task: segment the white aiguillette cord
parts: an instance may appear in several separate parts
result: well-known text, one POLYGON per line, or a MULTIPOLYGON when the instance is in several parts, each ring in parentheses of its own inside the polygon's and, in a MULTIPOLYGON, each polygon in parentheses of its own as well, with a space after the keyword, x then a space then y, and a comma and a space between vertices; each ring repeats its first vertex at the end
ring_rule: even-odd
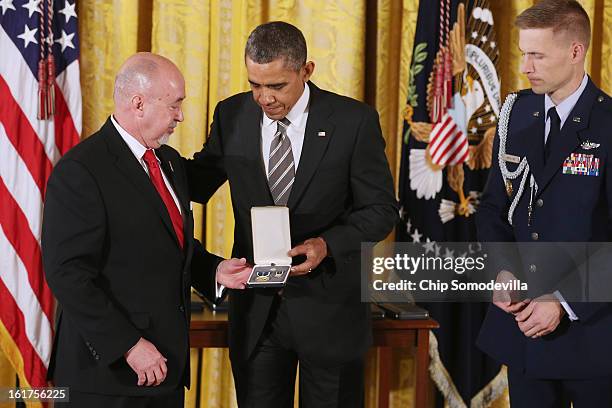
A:
MULTIPOLYGON (((529 164, 527 162, 527 158, 523 157, 515 171, 509 171, 504 158, 506 154, 506 145, 508 130, 508 125, 512 108, 514 103, 519 95, 515 93, 511 93, 506 98, 499 116, 498 133, 500 141, 498 155, 498 161, 504 184, 507 185, 509 181, 517 179, 521 176, 521 181, 517 192, 512 201, 508 214, 508 223, 513 226, 512 218, 517 205, 524 191, 527 178, 530 172, 529 164)), ((530 178, 530 196, 528 224, 530 224, 533 197, 537 194, 538 187, 532 174, 530 178)))

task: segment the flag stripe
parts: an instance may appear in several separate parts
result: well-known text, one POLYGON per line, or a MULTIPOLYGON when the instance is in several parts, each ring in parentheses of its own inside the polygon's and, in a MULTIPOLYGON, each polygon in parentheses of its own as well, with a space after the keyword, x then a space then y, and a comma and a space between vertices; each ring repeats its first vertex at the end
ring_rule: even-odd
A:
MULTIPOLYGON (((442 143, 440 143, 432 156, 432 160, 436 163, 440 163, 440 158, 448 148, 449 143, 450 144, 451 140, 450 136, 446 135, 443 140, 442 143)), ((452 132, 452 127, 448 127, 444 130, 446 134, 452 132)))
POLYGON ((41 192, 23 160, 9 140, 4 127, 0 122, 0 152, 2 152, 2 160, 0 160, 0 177, 4 182, 11 195, 15 200, 20 208, 28 215, 28 224, 36 240, 40 240, 41 220, 43 201, 41 192))
POLYGON ((456 158, 453 164, 456 164, 465 162, 469 158, 468 154, 469 150, 468 147, 468 143, 464 141, 462 144, 461 149, 456 156, 456 158))
POLYGON ((52 170, 52 164, 45 152, 44 147, 24 115, 20 107, 11 96, 10 92, 4 78, 0 76, 0 120, 7 131, 8 138, 25 162, 37 185, 43 195, 46 181, 52 170))
POLYGON ((440 166, 451 165, 455 165, 463 162, 467 160, 469 151, 468 146, 469 146, 467 138, 463 132, 458 127, 448 112, 447 112, 439 124, 434 127, 431 133, 432 135, 429 147, 432 162, 440 166))
POLYGON ((456 140, 453 150, 453 159, 455 162, 454 164, 458 163, 464 158, 468 148, 468 143, 466 138, 461 130, 457 129, 456 132, 457 133, 456 140))
POLYGON ((433 152, 436 152, 440 150, 445 148, 446 143, 448 143, 447 134, 452 130, 452 124, 449 124, 449 120, 447 117, 447 120, 439 125, 434 129, 432 142, 430 147, 433 152))
POLYGON ((434 162, 441 161, 440 159, 447 154, 449 150, 452 146, 453 140, 455 133, 456 128, 454 124, 451 124, 443 129, 443 134, 441 134, 440 139, 443 139, 443 142, 439 144, 434 155, 434 162))
POLYGON ((67 104, 59 87, 55 83, 56 93, 56 111, 53 119, 56 132, 55 144, 61 155, 63 155, 73 146, 78 142, 78 134, 75 128, 72 118, 69 113, 67 104))
POLYGON ((0 231, 0 249, 4 255, 3 259, 7 267, 14 268, 10 270, 4 269, 0 272, 0 298, 2 298, 2 307, 0 307, 0 318, 16 343, 24 359, 24 367, 28 381, 32 386, 42 386, 46 385, 44 370, 48 367, 50 353, 51 331, 48 322, 38 322, 43 315, 40 311, 36 316, 30 313, 36 313, 36 304, 27 301, 27 291, 25 287, 16 287, 15 274, 23 273, 21 264, 4 235, 0 231), (5 276, 4 273, 10 273, 14 276, 5 276), (18 293, 17 300, 13 294, 18 293), (26 320, 24 316, 29 316, 26 320))
POLYGON ((454 125, 448 138, 449 142, 446 147, 444 151, 441 155, 446 162, 454 160, 456 154, 458 149, 460 149, 462 143, 460 130, 457 129, 454 125))
POLYGON ((447 132, 447 128, 450 122, 450 116, 446 116, 443 121, 434 126, 432 133, 433 135, 430 145, 432 149, 437 149, 440 143, 444 142, 443 134, 446 129, 447 132))
MULTIPOLYGON (((0 179, 0 199, 4 204, 4 211, 0 212, 0 224, 4 233, 4 237, 14 249, 24 266, 23 270, 24 274, 23 276, 16 275, 11 278, 23 280, 26 276, 29 283, 27 288, 20 288, 30 293, 34 299, 29 300, 28 303, 36 302, 45 314, 47 319, 51 322, 52 314, 52 297, 50 291, 44 281, 40 248, 38 242, 34 237, 29 229, 28 222, 25 215, 14 200, 6 188, 3 179, 0 179)), ((0 272, 1 275, 10 273, 10 270, 6 272, 0 272)))
POLYGON ((82 131, 82 97, 80 83, 80 65, 78 59, 69 65, 66 70, 59 74, 56 79, 56 83, 59 87, 66 102, 68 109, 69 115, 75 128, 77 135, 77 139, 73 142, 76 144, 79 140, 79 136, 82 131))
POLYGON ((69 85, 76 80, 78 85, 78 61, 75 61, 58 77, 55 85, 56 91, 56 114, 54 115, 55 137, 55 143, 61 155, 63 155, 73 146, 79 141, 79 135, 82 129, 76 127, 75 121, 80 124, 81 118, 80 102, 81 100, 80 87, 73 87, 69 85), (77 77, 67 80, 68 76, 77 77), (75 101, 79 102, 78 106, 75 101), (74 72, 75 67, 77 71, 74 72))
POLYGON ((465 157, 464 151, 467 151, 467 144, 460 140, 458 140, 452 148, 452 151, 445 155, 443 161, 448 164, 455 165, 462 162, 465 157))

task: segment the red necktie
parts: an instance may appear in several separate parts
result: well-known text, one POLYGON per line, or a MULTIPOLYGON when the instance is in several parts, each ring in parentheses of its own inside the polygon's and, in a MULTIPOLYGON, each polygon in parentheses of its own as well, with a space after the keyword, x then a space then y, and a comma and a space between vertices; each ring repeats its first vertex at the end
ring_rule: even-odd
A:
POLYGON ((183 226, 182 218, 178 208, 167 187, 163 179, 158 161, 152 149, 147 149, 143 157, 149 171, 149 175, 152 182, 163 201, 167 209, 181 248, 183 248, 184 243, 183 226))

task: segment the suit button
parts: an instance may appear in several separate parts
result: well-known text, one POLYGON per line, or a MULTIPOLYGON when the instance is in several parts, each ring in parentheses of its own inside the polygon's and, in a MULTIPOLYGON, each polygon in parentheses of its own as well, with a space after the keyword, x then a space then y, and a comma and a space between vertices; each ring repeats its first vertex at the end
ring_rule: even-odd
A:
POLYGON ((530 266, 529 264, 529 271, 532 272, 536 272, 537 269, 535 264, 531 264, 530 266))
POLYGON ((179 310, 180 312, 184 312, 185 310, 183 306, 181 306, 183 305, 179 306, 179 310))
POLYGON ((543 207, 544 203, 543 199, 539 198, 541 199, 539 199, 536 201, 536 205, 539 207, 543 207))
POLYGON ((539 238, 539 234, 537 232, 533 232, 531 235, 532 240, 537 241, 539 238))

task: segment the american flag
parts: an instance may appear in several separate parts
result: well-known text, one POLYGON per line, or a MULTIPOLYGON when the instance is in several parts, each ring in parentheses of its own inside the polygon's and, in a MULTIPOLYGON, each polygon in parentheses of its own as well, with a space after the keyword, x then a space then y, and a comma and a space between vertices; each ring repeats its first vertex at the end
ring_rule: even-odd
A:
POLYGON ((54 165, 65 152, 79 141, 81 132, 81 93, 79 75, 79 46, 75 0, 0 0, 0 281, 0 347, 12 363, 19 376, 21 386, 41 387, 46 385, 46 374, 51 352, 54 309, 53 297, 44 279, 40 248, 43 202, 47 180, 54 165), (49 50, 54 64, 48 64, 49 50))

